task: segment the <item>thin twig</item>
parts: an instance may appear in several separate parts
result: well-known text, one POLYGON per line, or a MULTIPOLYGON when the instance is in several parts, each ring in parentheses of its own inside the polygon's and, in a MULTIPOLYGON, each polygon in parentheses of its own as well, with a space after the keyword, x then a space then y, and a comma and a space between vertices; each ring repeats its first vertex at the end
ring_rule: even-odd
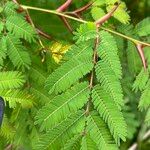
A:
MULTIPOLYGON (((144 135, 141 141, 143 141, 149 138, 150 136, 150 130, 148 130, 144 135)), ((134 143, 128 150, 137 150, 138 146, 138 143, 134 143)))
POLYGON ((71 15, 76 17, 82 19, 81 15, 80 14, 88 9, 93 3, 94 2, 91 2, 87 4, 86 5, 71 12, 65 12, 65 14, 71 15))
POLYGON ((37 31, 39 35, 40 35, 50 40, 52 39, 52 37, 38 28, 36 28, 37 31))
MULTIPOLYGON (((28 17, 29 21, 34 29, 35 27, 35 26, 32 20, 32 18, 31 18, 29 13, 28 10, 25 10, 28 17)), ((43 48, 45 48, 45 47, 42 42, 40 38, 37 40, 39 41, 39 45, 43 48)))
MULTIPOLYGON (((76 18, 72 16, 67 15, 63 13, 60 13, 54 10, 49 10, 40 8, 34 7, 24 5, 20 5, 25 9, 28 9, 40 11, 49 13, 61 16, 63 16, 70 19, 77 21, 81 23, 87 23, 87 21, 77 18, 76 18)), ((101 29, 102 29, 109 32, 124 38, 131 41, 136 44, 138 43, 143 45, 144 46, 149 46, 150 48, 150 43, 143 42, 130 37, 115 31, 104 27, 101 27, 101 29)))
POLYGON ((114 5, 116 6, 109 12, 101 18, 95 22, 97 26, 99 26, 106 22, 108 19, 112 17, 114 13, 117 9, 119 7, 120 3, 116 4, 118 5, 114 5))
MULTIPOLYGON (((26 18, 26 20, 30 23, 32 24, 32 27, 33 25, 38 33, 39 34, 44 37, 50 40, 51 39, 53 38, 49 35, 45 33, 36 27, 35 26, 33 23, 33 22, 29 14, 28 10, 26 10, 26 15, 27 13, 26 18)), ((22 8, 17 0, 12 0, 12 1, 20 6, 20 8, 22 8)), ((24 11, 24 9, 21 10, 24 11)))
MULTIPOLYGON (((64 12, 70 5, 72 1, 73 0, 67 0, 66 2, 57 9, 55 10, 58 12, 64 12)), ((70 32, 71 33, 73 33, 73 30, 67 19, 68 18, 62 17, 64 16, 59 16, 63 22, 64 24, 70 32)))
POLYGON ((71 33, 73 34, 73 30, 67 19, 64 17, 60 16, 61 19, 70 32, 71 33))
POLYGON ((3 150, 11 150, 13 146, 14 145, 10 144, 3 150))
MULTIPOLYGON (((97 36, 95 40, 95 45, 93 51, 93 65, 94 63, 93 70, 91 72, 89 84, 90 90, 92 90, 92 89, 94 85, 93 86, 94 78, 94 74, 95 68, 94 70, 95 67, 94 66, 96 65, 97 61, 97 48, 99 44, 99 36, 97 36)), ((86 109, 86 115, 88 115, 90 110, 90 102, 91 104, 90 99, 92 98, 90 98, 87 104, 86 109)), ((99 29, 97 27, 97 33, 99 29)))
POLYGON ((73 11, 72 13, 77 13, 77 14, 87 10, 93 3, 91 2, 82 7, 73 11))

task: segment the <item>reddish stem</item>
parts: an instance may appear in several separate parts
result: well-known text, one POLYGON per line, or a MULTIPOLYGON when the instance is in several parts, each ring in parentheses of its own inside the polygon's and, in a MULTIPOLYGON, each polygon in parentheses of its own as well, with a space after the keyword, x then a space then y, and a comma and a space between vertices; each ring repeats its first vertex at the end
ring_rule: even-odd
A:
POLYGON ((77 9, 71 13, 77 13, 77 14, 87 10, 93 3, 89 3, 84 6, 78 9, 77 9))
POLYGON ((65 17, 60 16, 61 20, 63 21, 65 25, 68 29, 70 32, 71 33, 73 33, 73 30, 71 26, 65 17))
POLYGON ((14 3, 18 4, 17 0, 12 0, 14 3))
POLYGON ((116 6, 109 12, 101 18, 95 22, 97 26, 99 26, 106 22, 109 18, 111 18, 114 13, 117 9, 119 7, 120 3, 116 4, 118 5, 114 5, 116 6))
POLYGON ((137 44, 136 46, 142 61, 144 69, 146 70, 147 66, 146 61, 143 50, 143 45, 141 44, 137 44))
MULTIPOLYGON (((73 0, 67 0, 66 2, 57 9, 55 10, 58 12, 64 12, 70 5, 72 1, 73 0)), ((71 33, 73 32, 73 30, 71 26, 66 18, 62 16, 60 16, 60 17, 64 24, 71 33)))
POLYGON ((55 11, 60 12, 62 12, 66 10, 69 6, 71 4, 72 0, 68 0, 55 11))
POLYGON ((50 40, 51 39, 53 38, 49 35, 40 30, 41 29, 36 28, 36 30, 38 33, 40 35, 50 40))

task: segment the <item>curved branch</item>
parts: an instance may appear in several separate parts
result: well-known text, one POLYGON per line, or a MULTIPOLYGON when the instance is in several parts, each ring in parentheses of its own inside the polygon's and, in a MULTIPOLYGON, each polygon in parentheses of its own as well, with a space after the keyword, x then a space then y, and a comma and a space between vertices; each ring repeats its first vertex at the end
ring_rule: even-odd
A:
POLYGON ((119 7, 120 3, 116 4, 118 5, 114 5, 116 6, 109 12, 104 16, 95 22, 97 26, 99 26, 106 22, 109 18, 111 18, 114 13, 117 9, 119 7))
MULTIPOLYGON (((66 2, 57 9, 55 10, 58 12, 64 12, 70 5, 72 1, 73 0, 67 0, 66 2)), ((71 26, 66 18, 62 16, 59 16, 63 22, 64 24, 71 33, 73 33, 73 30, 71 26)))
MULTIPOLYGON (((25 9, 29 9, 39 11, 45 12, 53 14, 60 16, 62 16, 73 20, 77 21, 81 23, 86 23, 88 22, 82 19, 76 18, 69 15, 67 15, 63 13, 58 12, 54 10, 49 10, 40 8, 34 7, 23 5, 20 6, 23 7, 25 9)), ((102 29, 109 32, 124 38, 128 40, 132 41, 132 42, 137 44, 138 43, 143 45, 144 46, 149 46, 150 48, 150 43, 143 42, 130 37, 115 31, 104 27, 101 27, 101 29, 102 29)))
POLYGON ((80 13, 87 10, 93 3, 91 2, 82 7, 73 11, 72 13, 80 13))
POLYGON ((66 10, 72 2, 72 0, 68 0, 56 10, 58 12, 62 12, 66 10))
POLYGON ((52 39, 52 37, 38 28, 36 28, 37 31, 39 35, 40 35, 50 40, 52 39))

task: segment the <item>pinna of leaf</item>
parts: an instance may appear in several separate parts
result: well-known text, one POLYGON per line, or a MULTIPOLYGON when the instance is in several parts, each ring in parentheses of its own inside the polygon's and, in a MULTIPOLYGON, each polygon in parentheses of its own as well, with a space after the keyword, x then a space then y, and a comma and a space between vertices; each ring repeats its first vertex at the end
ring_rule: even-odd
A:
POLYGON ((1 96, 0 99, 0 126, 1 126, 3 118, 5 105, 4 100, 1 96))

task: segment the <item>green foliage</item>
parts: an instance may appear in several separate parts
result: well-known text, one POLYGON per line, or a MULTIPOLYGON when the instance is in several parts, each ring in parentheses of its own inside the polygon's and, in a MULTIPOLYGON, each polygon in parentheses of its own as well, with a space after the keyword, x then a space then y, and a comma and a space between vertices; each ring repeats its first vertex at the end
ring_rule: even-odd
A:
POLYGON ((123 117, 123 115, 119 110, 115 104, 111 99, 111 96, 104 90, 98 85, 95 87, 94 88, 92 94, 93 103, 95 107, 101 116, 108 125, 112 134, 113 134, 115 139, 117 143, 119 143, 119 139, 125 140, 126 134, 126 125, 125 121, 123 117))
MULTIPOLYGON (((142 62, 139 56, 136 44, 149 41, 149 18, 145 19, 136 25, 129 24, 130 19, 125 2, 118 0, 83 0, 80 4, 78 0, 74 0, 64 15, 72 15, 76 21, 85 22, 81 24, 73 22, 67 18, 68 22, 72 28, 73 34, 66 32, 64 27, 60 22, 60 18, 36 11, 25 10, 22 10, 20 6, 12 2, 8 2, 4 1, 0 2, 0 96, 4 98, 5 104, 5 112, 2 125, 0 129, 0 149, 6 149, 11 145, 13 150, 19 149, 36 150, 109 150, 128 149, 137 138, 136 136, 145 133, 150 125, 150 88, 149 71, 150 53, 147 47, 142 47, 146 56, 147 68, 142 68, 142 62), (118 2, 120 4, 113 16, 98 28, 95 22, 112 10, 118 2), (85 5, 89 2, 93 2, 91 6, 84 12, 76 14, 70 12, 80 6, 85 5), (44 38, 50 33, 52 33, 48 39, 44 38), (38 36, 38 30, 44 37, 38 36), (28 20, 30 15, 32 23, 28 20)), ((51 2, 47 0, 27 1, 21 0, 20 5, 29 3, 32 6, 39 6, 43 8, 54 9, 64 3, 64 0, 55 1, 51 2)), ((141 145, 143 139, 139 136, 138 141, 141 145)))
POLYGON ((7 35, 6 39, 7 47, 8 55, 10 59, 15 67, 20 68, 20 66, 23 70, 25 68, 29 69, 29 67, 31 64, 30 56, 29 56, 28 52, 26 52, 25 48, 22 46, 20 40, 18 38, 14 38, 13 35, 9 34, 11 35, 7 35))
POLYGON ((149 17, 147 18, 146 18, 137 24, 135 28, 136 33, 140 36, 148 36, 150 33, 149 28, 150 30, 150 17, 149 17))
POLYGON ((64 63, 64 65, 54 71, 47 79, 46 84, 46 88, 49 89, 49 93, 55 92, 56 94, 66 90, 68 88, 78 80, 91 71, 93 66, 92 62, 87 59, 89 58, 84 58, 84 55, 82 59, 83 60, 79 60, 75 58, 74 58, 64 63))
POLYGON ((149 81, 146 86, 144 91, 142 93, 139 104, 139 108, 141 109, 145 109, 149 108, 150 104, 149 97, 150 99, 150 81, 149 81))
POLYGON ((69 90, 67 91, 63 94, 59 95, 55 97, 54 98, 51 102, 42 108, 37 114, 36 121, 37 119, 36 123, 38 123, 42 128, 46 128, 47 129, 52 127, 57 124, 65 118, 71 113, 76 111, 80 109, 86 104, 89 97, 89 88, 88 83, 81 83, 76 85, 69 90))
POLYGON ((91 113, 87 119, 88 119, 87 122, 87 130, 88 130, 91 137, 95 142, 96 143, 98 148, 103 150, 108 149, 113 150, 117 150, 117 147, 108 129, 106 124, 104 122, 98 115, 96 112, 91 112, 91 113))
POLYGON ((94 20, 97 20, 103 16, 107 13, 111 11, 114 7, 115 2, 116 3, 120 3, 120 4, 116 11, 114 12, 113 17, 119 21, 120 22, 124 24, 129 24, 130 20, 130 16, 129 15, 127 10, 126 12, 127 7, 126 9, 126 5, 125 3, 120 1, 121 0, 105 0, 103 1, 95 0, 91 13, 94 20))
POLYGON ((105 64, 105 62, 109 64, 107 65, 110 66, 110 67, 114 72, 116 76, 116 77, 120 79, 122 75, 121 66, 120 61, 118 55, 118 51, 117 44, 115 40, 108 32, 103 31, 101 32, 100 33, 100 39, 101 41, 99 46, 97 50, 98 52, 98 54, 103 61, 105 64), (110 59, 113 57, 115 59, 110 59))
POLYGON ((75 35, 75 36, 74 40, 77 40, 77 42, 75 43, 79 44, 80 42, 84 42, 89 40, 90 39, 94 39, 95 38, 97 34, 96 29, 96 25, 93 23, 89 22, 89 23, 81 25, 80 26, 77 30, 78 31, 74 33, 75 35))
POLYGON ((1 79, 0 80, 0 89, 10 89, 22 87, 25 81, 24 78, 24 76, 20 73, 16 71, 10 71, 6 72, 0 72, 1 79))
POLYGON ((149 78, 149 74, 148 70, 146 70, 142 69, 138 76, 137 76, 135 81, 133 85, 133 91, 134 89, 137 93, 138 90, 143 91, 145 88, 147 82, 149 78))
POLYGON ((34 28, 31 27, 33 26, 31 26, 24 20, 20 17, 16 16, 9 16, 11 17, 7 17, 6 23, 6 27, 10 33, 11 32, 14 35, 19 38, 22 38, 28 41, 29 42, 33 41, 36 36, 35 37, 35 32, 34 28))
POLYGON ((68 118, 61 122, 56 126, 47 132, 46 134, 42 135, 41 136, 35 145, 35 148, 36 150, 41 149, 53 149, 51 148, 60 149, 63 143, 63 145, 67 142, 64 142, 70 139, 68 138, 75 134, 80 134, 84 127, 84 112, 82 111, 80 111, 74 114, 70 114, 68 117, 68 118))

